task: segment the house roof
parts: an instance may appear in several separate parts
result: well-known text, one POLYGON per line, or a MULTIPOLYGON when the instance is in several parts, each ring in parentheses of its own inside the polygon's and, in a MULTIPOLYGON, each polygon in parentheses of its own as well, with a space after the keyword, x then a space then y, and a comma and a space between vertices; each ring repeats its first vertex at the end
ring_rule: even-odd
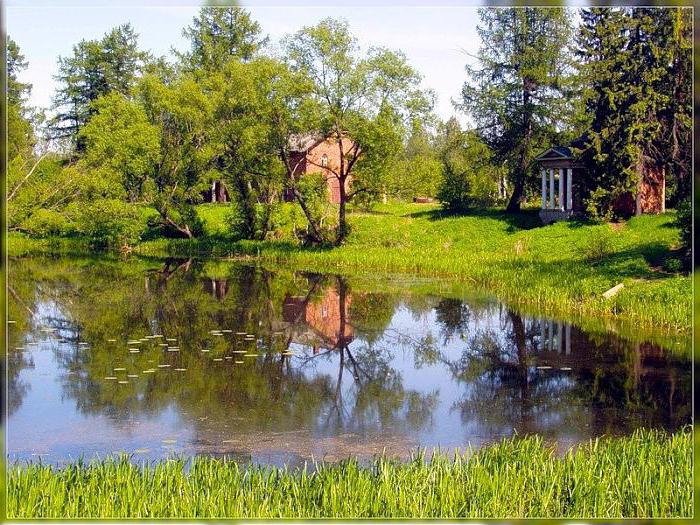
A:
POLYGON ((321 132, 311 132, 308 133, 292 135, 289 140, 289 146, 291 151, 296 152, 306 152, 320 142, 326 138, 321 132))

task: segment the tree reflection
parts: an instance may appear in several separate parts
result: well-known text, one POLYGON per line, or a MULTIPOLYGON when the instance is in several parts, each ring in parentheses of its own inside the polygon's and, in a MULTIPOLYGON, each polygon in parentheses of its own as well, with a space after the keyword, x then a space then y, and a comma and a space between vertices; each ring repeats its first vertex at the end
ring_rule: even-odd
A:
POLYGON ((647 344, 647 353, 654 353, 663 358, 645 369, 640 363, 646 360, 644 348, 610 335, 598 339, 590 337, 575 327, 542 319, 525 319, 510 309, 498 314, 506 330, 478 329, 469 338, 460 360, 445 362, 454 377, 470 385, 463 398, 454 404, 466 422, 476 422, 490 435, 537 433, 549 436, 618 434, 639 426, 661 426, 675 429, 690 422, 687 375, 682 381, 677 371, 681 366, 656 346, 647 344), (667 396, 669 389, 678 397, 667 396), (680 383, 684 394, 678 395, 680 383))
MULTIPOLYGON (((16 322, 10 331, 10 348, 24 348, 24 340, 44 337, 39 329, 46 324, 58 334, 50 346, 60 367, 63 393, 86 416, 105 415, 121 429, 171 409, 202 443, 220 443, 234 434, 256 437, 261 432, 293 432, 302 430, 313 436, 413 434, 432 428, 435 413, 442 403, 461 417, 465 430, 485 436, 535 432, 553 437, 625 432, 639 425, 675 428, 690 421, 690 375, 685 366, 656 345, 632 343, 610 334, 591 335, 565 323, 524 317, 498 304, 399 291, 378 293, 356 289, 343 277, 269 269, 248 265, 213 265, 196 260, 134 261, 130 262, 26 259, 10 261, 10 318, 16 322), (441 382, 409 385, 403 375, 416 370, 439 371, 457 390, 440 398, 441 382), (126 385, 104 379, 115 375, 115 367, 134 373, 126 385), (129 342, 139 340, 138 351, 131 353, 129 342), (147 339, 157 333, 163 340, 147 339)), ((22 383, 22 371, 32 366, 28 352, 9 350, 9 413, 17 410, 30 384, 22 383)))

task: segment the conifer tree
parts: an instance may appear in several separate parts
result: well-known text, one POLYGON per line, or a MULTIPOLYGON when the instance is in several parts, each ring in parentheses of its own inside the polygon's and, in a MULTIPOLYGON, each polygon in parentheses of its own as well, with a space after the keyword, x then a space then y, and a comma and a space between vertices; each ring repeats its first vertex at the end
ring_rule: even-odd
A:
MULTIPOLYGON (((584 85, 584 100, 590 121, 582 154, 587 167, 586 189, 606 196, 601 208, 612 208, 614 202, 624 194, 638 195, 643 175, 649 169, 665 171, 668 180, 687 181, 690 168, 690 50, 689 33, 683 22, 683 13, 676 9, 640 8, 592 8, 581 10, 582 21, 578 38, 578 53, 581 58, 580 73, 584 85)), ((638 201, 635 213, 642 212, 638 201)), ((678 186, 684 188, 682 181, 678 186)))
POLYGON ((56 113, 50 125, 52 136, 57 139, 69 139, 79 152, 84 146, 79 139, 79 132, 95 112, 92 103, 100 97, 114 91, 127 96, 149 54, 138 50, 138 36, 129 23, 113 29, 100 40, 82 40, 73 47, 73 55, 66 57, 59 57, 59 71, 55 78, 59 84, 53 102, 56 113))
POLYGON ((508 211, 518 211, 524 197, 529 176, 532 172, 532 160, 539 150, 549 143, 565 112, 567 103, 561 94, 569 64, 567 49, 572 30, 568 11, 560 8, 526 8, 486 8, 479 11, 480 23, 477 29, 482 41, 477 57, 477 64, 466 68, 470 80, 463 86, 461 107, 473 118, 480 135, 496 155, 496 159, 507 166, 511 177, 513 190, 507 207, 508 211))
POLYGON ((262 36, 260 24, 251 18, 249 12, 239 6, 219 7, 212 7, 208 6, 201 9, 198 16, 194 18, 191 25, 183 30, 183 35, 189 39, 191 48, 189 52, 179 55, 184 64, 185 69, 192 70, 221 70, 226 61, 234 57, 243 61, 250 61, 267 43, 269 38, 262 36))

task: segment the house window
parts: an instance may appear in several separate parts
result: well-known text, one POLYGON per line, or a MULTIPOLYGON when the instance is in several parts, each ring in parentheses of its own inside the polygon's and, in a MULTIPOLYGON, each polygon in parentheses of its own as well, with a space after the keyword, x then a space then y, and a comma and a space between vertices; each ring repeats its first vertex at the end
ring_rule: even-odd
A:
POLYGON ((328 157, 325 153, 321 158, 321 166, 323 167, 327 167, 328 165, 328 157))

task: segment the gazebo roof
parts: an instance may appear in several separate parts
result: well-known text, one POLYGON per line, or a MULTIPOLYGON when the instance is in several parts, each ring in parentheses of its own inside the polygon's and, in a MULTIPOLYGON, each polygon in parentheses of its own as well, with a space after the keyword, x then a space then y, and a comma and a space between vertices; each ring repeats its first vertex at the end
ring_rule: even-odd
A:
POLYGON ((536 161, 553 160, 573 160, 574 158, 573 154, 570 148, 562 146, 556 146, 547 150, 535 158, 536 161))

